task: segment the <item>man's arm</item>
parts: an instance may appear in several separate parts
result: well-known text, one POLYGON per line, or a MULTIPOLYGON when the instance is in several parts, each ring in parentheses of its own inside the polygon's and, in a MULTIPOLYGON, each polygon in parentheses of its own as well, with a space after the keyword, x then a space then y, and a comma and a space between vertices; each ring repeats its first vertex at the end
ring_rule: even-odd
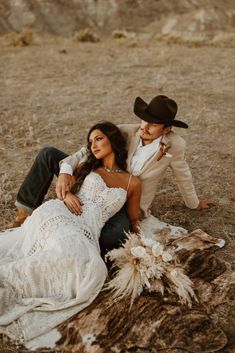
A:
MULTIPOLYGON (((73 184, 73 180, 72 176, 74 171, 78 165, 86 161, 88 153, 87 148, 83 146, 80 150, 60 161, 60 173, 56 183, 56 192, 57 196, 60 200, 64 200, 67 192, 70 191, 73 184)), ((79 209, 78 210, 77 208, 77 213, 79 210, 79 209)))
POLYGON ((87 160, 88 152, 87 148, 83 146, 80 150, 71 155, 60 161, 60 168, 62 168, 62 164, 65 163, 71 166, 73 172, 78 166, 78 165, 86 161, 87 160))
POLYGON ((180 191, 186 205, 188 207, 192 209, 199 209, 209 208, 210 205, 214 205, 217 203, 211 199, 207 199, 199 201, 198 196, 197 196, 193 182, 192 175, 188 164, 185 159, 185 142, 182 138, 179 145, 170 165, 173 173, 176 179, 179 190, 180 191))
POLYGON ((200 201, 198 206, 197 209, 200 210, 210 208, 211 205, 217 205, 218 203, 218 202, 212 199, 205 199, 200 201))

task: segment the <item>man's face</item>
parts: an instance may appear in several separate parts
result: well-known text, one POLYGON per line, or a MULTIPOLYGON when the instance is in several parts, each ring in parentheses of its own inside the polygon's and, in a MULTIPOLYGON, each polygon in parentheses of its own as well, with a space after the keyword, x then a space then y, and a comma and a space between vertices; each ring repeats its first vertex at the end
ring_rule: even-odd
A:
POLYGON ((144 145, 152 143, 153 141, 154 140, 158 138, 162 135, 169 132, 171 129, 171 127, 166 127, 165 129, 163 124, 157 124, 149 123, 143 120, 141 120, 141 124, 139 132, 140 136, 142 139, 144 145))

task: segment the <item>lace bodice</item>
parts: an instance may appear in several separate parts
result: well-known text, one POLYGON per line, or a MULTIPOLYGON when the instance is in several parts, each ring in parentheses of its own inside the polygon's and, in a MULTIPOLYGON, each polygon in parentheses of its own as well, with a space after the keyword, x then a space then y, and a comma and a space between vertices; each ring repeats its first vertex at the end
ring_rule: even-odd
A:
POLYGON ((95 172, 91 172, 85 179, 77 195, 84 205, 83 210, 86 213, 90 206, 92 204, 99 208, 102 219, 101 221, 103 226, 105 222, 121 209, 124 204, 126 200, 127 195, 127 191, 120 187, 108 187, 103 179, 99 174, 95 172))

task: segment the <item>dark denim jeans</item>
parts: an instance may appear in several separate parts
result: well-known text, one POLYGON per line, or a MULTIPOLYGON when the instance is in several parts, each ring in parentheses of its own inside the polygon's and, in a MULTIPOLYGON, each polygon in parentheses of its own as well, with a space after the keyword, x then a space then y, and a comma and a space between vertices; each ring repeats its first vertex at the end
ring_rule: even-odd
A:
MULTIPOLYGON (((41 205, 53 179, 54 175, 58 176, 59 172, 59 161, 65 158, 67 154, 53 147, 44 147, 38 154, 30 170, 22 184, 17 195, 16 206, 23 208, 26 210, 31 211, 41 205)), ((124 205, 122 209, 110 219, 106 223, 102 230, 100 238, 100 245, 102 257, 108 249, 109 250, 119 247, 122 241, 124 241, 125 237, 124 231, 128 231, 130 227, 129 219, 126 210, 126 205, 124 205)))
POLYGON ((67 154, 53 147, 46 147, 41 149, 38 154, 29 172, 23 182, 18 192, 17 197, 16 206, 21 207, 27 210, 28 209, 34 210, 41 205, 48 190, 51 184, 54 175, 58 176, 59 172, 59 161, 66 157, 67 154))

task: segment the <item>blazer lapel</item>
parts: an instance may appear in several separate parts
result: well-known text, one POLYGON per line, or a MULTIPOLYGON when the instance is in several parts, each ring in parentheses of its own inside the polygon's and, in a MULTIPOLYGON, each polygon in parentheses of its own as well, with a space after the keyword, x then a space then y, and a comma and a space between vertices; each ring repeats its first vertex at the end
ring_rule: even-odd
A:
POLYGON ((167 151, 168 151, 171 146, 171 144, 167 135, 163 135, 161 140, 157 156, 156 157, 158 162, 162 157, 164 157, 165 156, 167 151))

